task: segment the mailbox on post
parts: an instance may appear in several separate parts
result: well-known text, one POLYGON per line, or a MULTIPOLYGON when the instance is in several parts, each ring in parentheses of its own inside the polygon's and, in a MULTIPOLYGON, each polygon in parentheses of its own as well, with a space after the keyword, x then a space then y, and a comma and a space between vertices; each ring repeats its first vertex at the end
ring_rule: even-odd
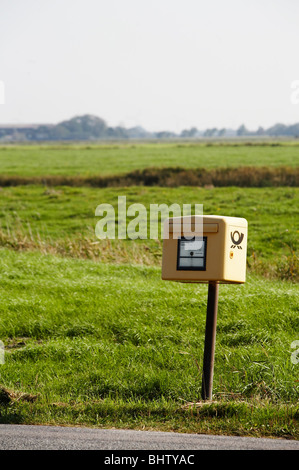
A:
POLYGON ((247 228, 247 220, 243 218, 207 215, 203 216, 176 217, 167 219, 164 223, 164 229, 162 263, 162 279, 172 281, 209 284, 205 338, 204 358, 202 384, 202 396, 203 400, 212 399, 212 390, 216 331, 219 283, 241 284, 245 282, 246 274, 247 228))

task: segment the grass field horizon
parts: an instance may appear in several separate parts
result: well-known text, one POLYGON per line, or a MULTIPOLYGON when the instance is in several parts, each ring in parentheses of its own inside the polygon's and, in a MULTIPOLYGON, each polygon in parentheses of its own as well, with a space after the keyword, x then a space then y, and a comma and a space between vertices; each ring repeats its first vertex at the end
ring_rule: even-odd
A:
POLYGON ((282 142, 273 141, 269 142, 259 142, 191 143, 131 143, 103 144, 99 145, 90 143, 67 144, 25 145, 12 145, 0 146, 0 174, 8 176, 16 175, 23 176, 36 176, 59 175, 74 176, 79 175, 86 176, 99 174, 105 176, 116 174, 121 174, 136 170, 142 170, 146 168, 181 167, 185 169, 202 168, 211 169, 220 168, 234 168, 242 166, 273 167, 285 166, 294 168, 299 166, 299 144, 295 141, 288 141, 282 142))
POLYGON ((151 167, 179 166, 191 170, 200 166, 215 171, 220 168, 279 168, 285 166, 298 171, 298 143, 261 143, 249 144, 148 144, 1 146, 0 151, 0 338, 4 345, 5 363, 0 365, 0 423, 51 424, 162 430, 184 432, 299 438, 298 421, 299 364, 291 360, 296 352, 292 345, 299 339, 298 306, 298 245, 299 193, 298 186, 241 187, 229 185, 200 187, 181 184, 171 187, 135 185, 115 187, 99 187, 38 184, 21 184, 1 187, 1 176, 37 178, 46 174, 67 177, 119 174, 151 167), (98 240, 94 232, 97 220, 94 209, 103 202, 117 207, 118 195, 126 196, 127 204, 141 203, 148 209, 151 203, 203 204, 204 214, 227 215, 247 218, 249 228, 246 283, 240 286, 220 285, 213 402, 202 402, 200 395, 207 293, 207 286, 161 281, 162 240, 98 240))

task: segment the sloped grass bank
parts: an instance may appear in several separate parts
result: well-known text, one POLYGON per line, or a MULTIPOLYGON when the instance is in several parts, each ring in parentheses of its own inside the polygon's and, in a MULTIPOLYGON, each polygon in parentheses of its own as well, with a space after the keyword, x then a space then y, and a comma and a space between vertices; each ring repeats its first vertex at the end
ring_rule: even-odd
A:
MULTIPOLYGON (((12 188, 3 188, 0 192, 0 245, 19 251, 26 250, 38 250, 43 253, 78 258, 86 258, 96 261, 112 263, 130 263, 161 266, 162 245, 161 236, 161 223, 159 218, 157 227, 158 239, 151 239, 149 217, 151 204, 166 205, 170 207, 174 202, 182 208, 184 204, 190 204, 194 210, 194 204, 203 204, 203 214, 216 214, 244 217, 248 220, 248 246, 247 255, 249 272, 261 274, 265 277, 290 280, 296 282, 299 278, 298 242, 299 188, 239 188, 233 187, 208 189, 185 187, 172 188, 142 187, 120 188, 73 188, 67 187, 49 188, 42 186, 19 186, 12 188), (118 196, 125 196, 127 208, 132 204, 143 204, 147 211, 148 238, 140 240, 100 240, 96 238, 95 227, 100 218, 95 216, 96 207, 103 203, 109 203, 115 209, 116 227, 118 215, 118 196)), ((133 218, 128 216, 127 223, 133 218)))
POLYGON ((203 187, 207 186, 218 187, 227 187, 232 186, 249 188, 252 187, 299 187, 299 172, 298 168, 284 166, 276 167, 241 166, 236 168, 221 168, 208 169, 195 167, 197 168, 187 169, 179 166, 175 167, 158 168, 152 167, 121 174, 106 175, 96 174, 87 176, 77 175, 40 175, 36 176, 4 175, 0 175, 0 187, 5 187, 25 185, 46 185, 52 187, 61 186, 80 187, 84 186, 97 188, 118 187, 144 186, 151 187, 176 187, 180 186, 203 187))

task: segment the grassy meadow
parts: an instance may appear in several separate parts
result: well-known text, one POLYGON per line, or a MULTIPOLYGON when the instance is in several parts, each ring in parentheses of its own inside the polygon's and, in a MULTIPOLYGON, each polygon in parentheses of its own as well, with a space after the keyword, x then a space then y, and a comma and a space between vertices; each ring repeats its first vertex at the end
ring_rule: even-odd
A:
MULTIPOLYGON (((291 362, 292 342, 299 339, 298 290, 298 187, 176 187, 140 186, 100 188, 19 184, 0 188, 0 337, 5 349, 5 363, 0 365, 0 423, 54 424, 165 430, 171 431, 299 438, 298 419, 299 364, 291 362), (118 195, 126 196, 127 204, 142 203, 148 209, 152 203, 203 204, 204 213, 245 217, 249 223, 248 266, 247 282, 240 286, 220 285, 213 395, 213 402, 202 403, 200 396, 207 294, 207 286, 161 281, 162 240, 98 240, 95 235, 95 208, 102 203, 111 203, 116 209, 118 195)), ((37 176, 53 174, 76 175, 124 173, 137 169, 167 166, 218 168, 243 166, 298 167, 299 148, 296 144, 279 142, 266 145, 147 144, 27 146, 7 146, 0 149, 0 175, 37 176)))
MULTIPOLYGON (((227 215, 247 218, 249 225, 248 256, 248 272, 261 273, 266 277, 293 280, 298 280, 298 261, 297 256, 298 240, 299 196, 298 188, 238 188, 234 187, 218 188, 204 188, 182 187, 175 188, 145 187, 116 188, 62 187, 50 188, 38 185, 7 187, 1 189, 0 210, 0 241, 3 246, 17 250, 36 249, 44 253, 87 258, 95 261, 150 265, 161 266, 162 246, 161 238, 153 240, 150 237, 148 219, 148 240, 98 240, 95 235, 95 227, 99 218, 95 217, 95 211, 98 204, 107 203, 112 204, 118 216, 118 196, 125 196, 127 206, 136 203, 142 203, 150 212, 150 204, 190 204, 193 208, 195 203, 203 204, 204 214, 227 215)), ((158 233, 162 233, 159 226, 158 233)))
POLYGON ((33 176, 46 175, 53 175, 82 176, 99 174, 103 176, 114 174, 120 174, 152 167, 182 167, 187 169, 200 168, 205 168, 209 169, 223 167, 257 166, 276 167, 282 166, 295 167, 299 166, 299 144, 290 140, 289 142, 250 142, 243 144, 237 143, 150 143, 136 144, 126 143, 122 144, 56 145, 8 145, 0 147, 0 174, 5 175, 33 176))

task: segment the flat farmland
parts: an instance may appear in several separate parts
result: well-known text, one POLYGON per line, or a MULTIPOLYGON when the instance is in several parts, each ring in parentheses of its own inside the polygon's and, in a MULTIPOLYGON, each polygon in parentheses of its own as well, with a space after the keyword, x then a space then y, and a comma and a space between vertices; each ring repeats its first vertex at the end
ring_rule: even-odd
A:
POLYGON ((131 171, 154 167, 181 167, 186 169, 199 168, 211 169, 220 167, 261 166, 273 167, 284 166, 295 167, 299 165, 299 144, 291 142, 282 142, 254 143, 250 142, 246 144, 234 143, 184 143, 112 144, 45 145, 13 145, 0 147, 0 174, 5 175, 33 176, 48 175, 65 175, 69 176, 84 175, 107 175, 127 173, 131 171))
POLYGON ((256 187, 178 185, 173 187, 136 185, 103 188, 78 185, 20 184, 23 177, 35 178, 47 175, 78 176, 119 174, 141 169, 169 167, 214 169, 247 167, 298 168, 298 147, 296 143, 276 143, 254 144, 137 144, 8 146, 0 148, 0 176, 19 177, 18 183, 0 187, 0 337, 5 351, 5 362, 0 365, 0 423, 53 424, 164 430, 171 431, 299 438, 298 379, 299 366, 296 345, 299 339, 298 252, 299 189, 296 185, 256 187), (117 210, 118 196, 126 196, 127 205, 141 203, 149 210, 151 204, 203 204, 204 213, 244 217, 248 220, 249 234, 246 284, 239 286, 220 286, 213 401, 204 403, 200 398, 207 292, 207 286, 161 281, 162 238, 137 240, 98 240, 95 235, 95 208, 102 203, 110 203, 117 210))

